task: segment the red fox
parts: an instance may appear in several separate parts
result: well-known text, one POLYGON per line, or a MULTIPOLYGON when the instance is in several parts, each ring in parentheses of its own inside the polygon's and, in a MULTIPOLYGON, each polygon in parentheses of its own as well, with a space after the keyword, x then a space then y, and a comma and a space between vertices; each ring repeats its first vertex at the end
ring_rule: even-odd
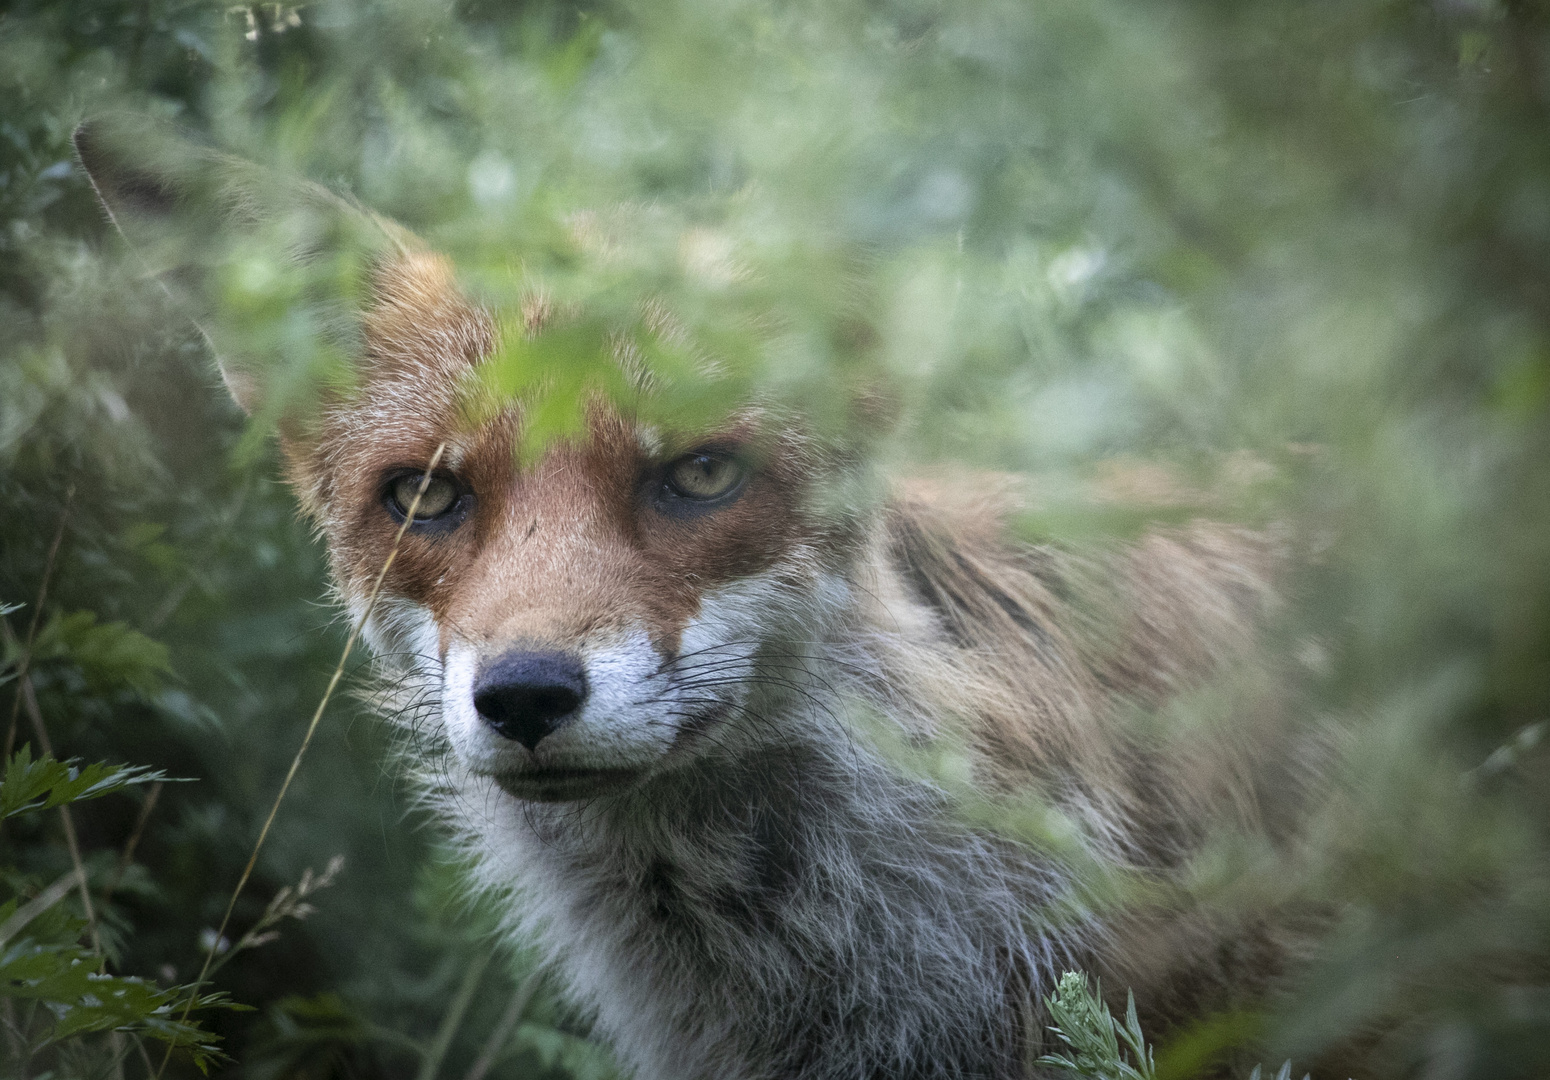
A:
MULTIPOLYGON (((522 463, 523 408, 514 402, 473 423, 459 406, 460 387, 498 345, 494 318, 459 294, 450 265, 387 222, 372 224, 384 237, 359 325, 355 388, 328 397, 311 423, 283 433, 291 483, 326 540, 341 600, 359 613, 417 494, 420 502, 365 632, 387 678, 386 710, 414 721, 435 804, 477 860, 480 884, 503 893, 512 930, 541 943, 557 976, 635 1076, 666 1079, 1021 1077, 1039 1053, 1042 1001, 1067 969, 1135 990, 1145 1015, 1162 1025, 1275 972, 1282 948, 1266 925, 1213 918, 1170 891, 1174 871, 1219 822, 1255 824, 1264 772, 1248 738, 1274 695, 1245 698, 1240 741, 1215 734, 1184 749, 1131 723, 1245 656, 1273 592, 1274 545, 1261 533, 1201 523, 1153 532, 1123 549, 1082 558, 1009 540, 1003 521, 1020 499, 1012 479, 898 481, 878 504, 821 510, 814 493, 859 462, 841 459, 789 421, 750 404, 708 431, 658 430, 599 398, 582 434, 522 463), (1065 841, 1036 844, 998 827, 984 807, 1014 805, 1034 791, 1065 841), (1093 868, 1148 884, 1145 900, 1108 906, 1089 881, 1093 868), (910 766, 940 751, 958 771, 910 766)), ((98 124, 76 133, 79 156, 110 213, 132 238, 161 215, 209 212, 240 228, 261 203, 228 159, 190 149, 186 174, 139 164, 98 124), (190 179, 200 169, 221 174, 204 189, 190 179)), ((258 381, 228 365, 227 382, 245 409, 259 406, 258 381)), ((357 215, 314 188, 304 196, 357 215)))

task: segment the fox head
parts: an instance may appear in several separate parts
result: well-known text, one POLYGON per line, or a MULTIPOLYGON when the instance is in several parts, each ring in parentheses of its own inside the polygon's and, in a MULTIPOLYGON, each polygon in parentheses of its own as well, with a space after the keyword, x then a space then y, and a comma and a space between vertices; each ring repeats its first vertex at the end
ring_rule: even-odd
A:
MULTIPOLYGON (((77 152, 105 206, 128 240, 199 309, 200 284, 190 282, 176 232, 222 230, 239 236, 303 214, 310 224, 283 235, 296 273, 331 257, 331 245, 353 244, 365 268, 357 306, 329 313, 332 338, 348 356, 347 377, 324 389, 304 416, 283 415, 278 425, 289 475, 303 507, 326 539, 338 592, 362 616, 377 575, 399 544, 364 633, 380 658, 438 704, 447 739, 460 763, 523 801, 579 800, 762 736, 748 716, 752 666, 761 653, 800 654, 836 615, 854 527, 815 509, 815 487, 834 462, 818 445, 750 407, 702 430, 673 430, 645 422, 617 396, 589 398, 582 432, 526 457, 520 453, 528 417, 521 399, 469 409, 469 393, 500 344, 496 318, 460 294, 450 263, 401 229, 310 185, 294 183, 148 128, 96 122, 76 131, 77 152)), ((212 333, 226 385, 249 413, 272 406, 262 360, 212 333)), ((549 322, 541 304, 531 307, 524 330, 542 336, 549 322)))

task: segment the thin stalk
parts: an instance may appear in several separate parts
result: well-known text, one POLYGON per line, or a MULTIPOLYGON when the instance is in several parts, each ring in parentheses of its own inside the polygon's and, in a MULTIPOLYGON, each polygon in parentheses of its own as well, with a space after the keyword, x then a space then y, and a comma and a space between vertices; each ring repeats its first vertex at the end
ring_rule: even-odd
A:
POLYGON ((23 929, 35 918, 58 902, 76 886, 79 879, 79 870, 73 869, 66 872, 16 911, 0 925, 0 946, 2 946, 23 929))
MULTIPOLYGON (((441 443, 426 468, 419 486, 386 558, 375 579, 364 609, 352 628, 335 669, 309 723, 303 738, 277 794, 209 947, 201 971, 190 989, 179 1023, 186 1022, 214 961, 237 902, 255 867, 257 859, 285 796, 315 735, 327 705, 343 675, 346 663, 359 636, 374 610, 384 580, 395 559, 406 531, 413 521, 422 497, 447 444, 441 443)), ((169 1042, 154 1080, 160 1080, 170 1060, 173 1047, 169 1042)))
POLYGON ((122 852, 113 878, 104 892, 103 900, 105 904, 111 898, 131 864, 135 851, 164 786, 163 782, 157 781, 150 788, 134 826, 122 852))
POLYGON ((511 1035, 524 1014, 542 979, 543 967, 537 967, 524 978, 463 1080, 483 1080, 510 1039, 511 1035))
POLYGON ((462 983, 445 1014, 430 1048, 423 1058, 416 1080, 434 1080, 481 979, 489 959, 489 952, 478 952, 465 973, 462 983))
POLYGON ((91 1080, 97 1080, 111 1076, 122 1078, 124 1074, 124 1063, 130 1051, 130 1045, 121 1031, 112 1030, 107 1033, 110 1049, 110 1060, 108 1065, 91 1075, 91 1080))
MULTIPOLYGON (((82 854, 69 805, 62 803, 58 808, 74 871, 78 878, 83 906, 93 950, 99 958, 99 969, 105 962, 105 955, 101 943, 94 905, 91 897, 82 854)), ((22 674, 19 678, 18 697, 24 704, 40 748, 44 754, 53 757, 54 753, 37 700, 34 687, 28 674, 22 674)), ((15 645, 15 637, 8 624, 0 618, 0 630, 9 645, 15 645)))
POLYGON ((138 1035, 131 1033, 130 1037, 133 1042, 142 1062, 145 1067, 145 1074, 149 1079, 155 1071, 155 1067, 146 1049, 143 1041, 138 1035))
POLYGON ((49 548, 30 620, 27 634, 18 657, 17 682, 4 745, 3 760, 8 761, 13 750, 22 700, 22 680, 26 678, 30 665, 31 655, 56 557, 62 541, 75 490, 73 483, 67 489, 64 504, 49 548))

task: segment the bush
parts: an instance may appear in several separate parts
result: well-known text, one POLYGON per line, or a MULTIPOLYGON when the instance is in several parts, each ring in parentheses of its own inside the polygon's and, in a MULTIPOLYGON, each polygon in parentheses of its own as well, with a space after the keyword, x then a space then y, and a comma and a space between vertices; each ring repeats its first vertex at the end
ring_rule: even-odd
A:
MULTIPOLYGON (((665 347, 651 357, 691 413, 751 392, 838 427, 847 399, 882 388, 897 422, 871 452, 900 468, 949 460, 1036 474, 1047 499, 1023 524, 1029 537, 1077 547, 1197 513, 1279 529, 1299 565, 1273 632, 1297 670, 1287 723, 1329 733, 1335 783, 1301 843, 1279 851, 1223 840, 1193 867, 1193 892, 1228 912, 1272 902, 1327 912, 1332 930, 1259 1023, 1181 1031, 1204 1061, 1247 1037, 1251 1052, 1309 1062, 1345 1044, 1369 1045, 1385 1074, 1501 1078, 1550 1072, 1550 796, 1543 736, 1550 696, 1550 271, 1549 14, 1534 0, 1357 0, 1337 5, 1101 0, 868 0, 454 3, 348 0, 227 6, 153 0, 21 0, 0 16, 0 598, 8 602, 5 670, 21 716, 26 683, 60 753, 82 761, 133 761, 196 783, 125 788, 70 808, 96 919, 54 896, 34 947, 63 973, 103 962, 135 1004, 121 1015, 66 986, 24 1041, 79 1022, 225 1052, 250 1075, 474 1075, 489 1048, 508 1076, 602 1074, 607 1066, 519 950, 485 963, 492 931, 412 812, 384 733, 348 700, 332 705, 230 922, 239 941, 286 885, 343 852, 347 861, 308 919, 220 968, 209 992, 255 1010, 201 1009, 196 1028, 155 1028, 192 982, 339 652, 345 635, 326 605, 322 557, 277 485, 267 417, 247 427, 217 387, 203 339, 109 229, 68 146, 78 120, 114 108, 162 117, 266 166, 316 179, 400 220, 452 254, 482 300, 508 311, 529 279, 596 314, 594 336, 624 329, 640 295, 659 295, 726 363, 722 384, 694 386, 665 347), (1182 481, 1170 497, 1125 507, 1093 496, 1114 472, 1156 465, 1182 481)), ((235 329, 299 382, 317 375, 318 337, 257 255, 212 293, 213 334, 235 329)), ((14 914, 75 870, 60 816, 33 810, 0 831, 14 914)), ((87 1033, 46 1062, 59 1075, 88 1075, 127 1044, 87 1033)), ((574 424, 580 382, 552 390, 549 431, 574 424)), ((512 386, 554 357, 511 355, 512 386)), ((1220 723, 1204 702, 1161 723, 1220 723)), ((196 1056, 175 1052, 168 1074, 189 1073, 196 1056)))

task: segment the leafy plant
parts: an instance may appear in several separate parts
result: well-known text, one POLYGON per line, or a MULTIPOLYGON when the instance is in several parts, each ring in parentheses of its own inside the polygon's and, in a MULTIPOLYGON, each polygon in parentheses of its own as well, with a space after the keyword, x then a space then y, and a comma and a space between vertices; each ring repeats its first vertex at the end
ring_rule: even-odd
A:
MULTIPOLYGON (((215 925, 343 639, 310 602, 325 593, 323 558, 276 483, 274 455, 218 390, 203 339, 119 244, 73 159, 68 134, 83 117, 121 108, 168 118, 233 153, 319 180, 406 224, 455 257, 470 291, 507 315, 530 284, 589 313, 570 337, 504 336, 498 390, 532 394, 542 433, 570 431, 588 383, 607 382, 597 338, 625 339, 691 417, 723 411, 734 392, 790 404, 826 431, 851 420, 849 386, 876 390, 896 421, 883 457, 1037 474, 1021 530, 1044 543, 1099 544, 1201 516, 1271 527, 1293 553, 1273 646, 1304 679, 1275 706, 1315 739, 1337 785, 1297 842, 1272 852, 1220 844, 1192 868, 1194 892, 1229 915, 1276 901, 1335 914, 1256 1035, 1295 1061, 1355 1039, 1374 1046, 1374 1075, 1530 1079, 1550 1074, 1550 830, 1550 469, 1550 156, 1546 150, 1550 15, 1531 0, 1367 0, 1304 6, 1277 0, 963 0, 523 0, 347 0, 230 6, 167 0, 17 0, 0 22, 0 596, 30 600, 33 687, 64 760, 148 762, 203 783, 172 786, 149 816, 151 783, 6 819, 0 850, 21 910, 74 868, 57 810, 76 814, 105 950, 123 968, 186 984, 201 928, 215 925), (1087 483, 1112 461, 1164 465, 1197 481, 1161 500, 1125 501, 1087 483), (655 335, 639 322, 642 295, 680 313, 689 336, 655 335)), ((482 936, 457 918, 432 919, 411 900, 434 845, 410 826, 382 732, 355 716, 324 723, 233 927, 260 923, 267 898, 339 850, 351 859, 328 904, 253 963, 221 967, 219 988, 261 1009, 206 1018, 247 1070, 283 1075, 313 1019, 323 1046, 340 1014, 432 1049, 482 936)), ((587 1032, 540 986, 513 1034, 501 1024, 527 969, 487 973, 438 1059, 442 1076, 465 1075, 493 1032, 533 1051, 492 1065, 560 1079, 579 1065, 532 1048, 587 1032)), ((316 336, 288 300, 302 281, 256 272, 221 279, 249 341, 304 381, 316 336)), ((348 1061, 307 1057, 310 1075, 384 1072, 424 1056, 345 1033, 348 1061)), ((26 931, 80 950, 68 883, 26 931)), ((30 631, 7 649, 0 685, 14 693, 30 631)), ((49 1052, 108 1054, 107 1035, 83 1033, 49 1052)), ((1151 735, 1212 721, 1198 712, 1152 719, 1151 735)), ((1264 718, 1230 713, 1229 743, 1264 718)))
MULTIPOLYGON (((63 906, 71 894, 89 887, 80 869, 72 869, 30 898, 15 897, 0 905, 0 999, 5 999, 5 1022, 13 1066, 24 1076, 35 1057, 50 1051, 80 1057, 76 1044, 91 1033, 110 1032, 114 1038, 96 1049, 111 1065, 120 1063, 128 1047, 123 1035, 139 1047, 146 1038, 186 1050, 202 1072, 225 1058, 211 1032, 179 1015, 198 1010, 243 1008, 223 993, 198 994, 189 986, 161 986, 143 978, 110 974, 104 970, 106 959, 97 947, 85 945, 90 920, 76 917, 63 906)), ((164 780, 162 773, 138 767, 60 762, 46 756, 34 761, 25 745, 8 760, 0 786, 0 820, 104 797, 133 784, 164 780)))
POLYGON ((1048 1029, 1066 1045, 1066 1050, 1041 1056, 1036 1063, 1091 1080, 1156 1080, 1152 1052, 1144 1038, 1136 1011, 1133 993, 1127 993, 1127 1008, 1124 1023, 1117 1022, 1101 998, 1101 986, 1095 979, 1092 987, 1082 972, 1071 971, 1064 974, 1055 992, 1044 1000, 1049 1016, 1048 1029))
POLYGON ((19 814, 97 798, 120 791, 131 785, 168 780, 162 771, 136 766, 114 766, 99 762, 81 766, 74 762, 60 762, 46 756, 36 761, 32 760, 30 744, 25 744, 8 760, 4 777, 0 784, 0 820, 19 814))
POLYGON ((56 660, 67 660, 83 673, 89 685, 95 690, 113 690, 124 688, 143 694, 153 694, 169 671, 167 646, 120 622, 99 623, 93 611, 77 611, 66 614, 56 613, 40 630, 32 648, 32 662, 36 664, 56 660))

